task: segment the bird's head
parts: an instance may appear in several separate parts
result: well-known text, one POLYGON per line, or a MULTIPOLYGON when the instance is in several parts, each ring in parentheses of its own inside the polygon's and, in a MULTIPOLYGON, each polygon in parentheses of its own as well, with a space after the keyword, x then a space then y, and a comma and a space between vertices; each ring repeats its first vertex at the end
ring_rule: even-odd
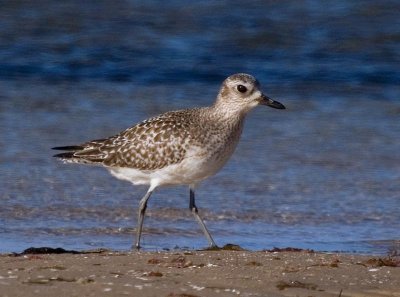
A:
POLYGON ((233 110, 239 110, 246 113, 258 105, 264 105, 278 109, 285 109, 284 105, 268 97, 261 91, 259 82, 251 75, 242 73, 238 73, 230 76, 223 82, 218 96, 217 103, 225 106, 225 108, 229 108, 233 110))

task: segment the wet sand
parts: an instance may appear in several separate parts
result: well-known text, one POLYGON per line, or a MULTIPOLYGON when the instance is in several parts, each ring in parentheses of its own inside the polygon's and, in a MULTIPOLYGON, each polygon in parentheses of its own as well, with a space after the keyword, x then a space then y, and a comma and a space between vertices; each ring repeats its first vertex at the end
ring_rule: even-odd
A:
POLYGON ((0 296, 163 296, 168 297, 227 296, 360 296, 400 296, 400 260, 397 256, 387 257, 378 257, 305 251, 293 251, 287 250, 254 252, 226 250, 212 251, 146 252, 117 252, 105 251, 78 253, 0 255, 0 296))

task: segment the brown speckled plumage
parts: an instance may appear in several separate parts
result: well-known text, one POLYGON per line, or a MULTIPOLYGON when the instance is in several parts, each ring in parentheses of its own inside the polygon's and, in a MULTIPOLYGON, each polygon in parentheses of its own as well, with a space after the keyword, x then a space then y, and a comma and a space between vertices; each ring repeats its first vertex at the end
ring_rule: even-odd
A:
POLYGON ((259 82, 253 77, 246 74, 236 74, 227 78, 222 85, 216 101, 212 106, 167 112, 156 117, 151 118, 123 131, 117 135, 105 139, 89 141, 80 145, 53 148, 66 151, 54 156, 70 163, 98 164, 105 167, 117 178, 130 181, 134 184, 144 184, 149 185, 149 190, 140 202, 139 209, 136 247, 139 248, 144 215, 148 199, 153 191, 158 187, 168 185, 190 185, 190 208, 212 247, 216 245, 197 212, 194 197, 194 186, 206 178, 215 174, 226 162, 232 154, 239 140, 246 114, 257 105, 266 105, 283 110, 283 105, 263 95, 259 88, 259 82))
POLYGON ((125 167, 143 170, 153 170, 181 162, 192 146, 204 149, 204 154, 215 151, 218 146, 224 146, 230 143, 235 143, 239 138, 243 121, 239 120, 232 123, 221 118, 212 120, 213 115, 211 108, 196 108, 169 112, 144 121, 110 138, 90 141, 78 146, 67 156, 59 155, 67 162, 101 164, 108 167, 125 167))

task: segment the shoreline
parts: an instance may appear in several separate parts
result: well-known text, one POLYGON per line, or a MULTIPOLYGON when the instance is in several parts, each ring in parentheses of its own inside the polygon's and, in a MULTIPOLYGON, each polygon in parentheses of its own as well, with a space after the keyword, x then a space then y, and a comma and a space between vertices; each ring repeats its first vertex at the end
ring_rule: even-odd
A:
POLYGON ((388 296, 400 296, 400 257, 396 255, 383 257, 379 256, 332 253, 325 253, 291 248, 257 252, 240 250, 233 250, 238 246, 231 246, 231 250, 226 249, 194 251, 165 251, 159 252, 139 251, 123 252, 103 250, 91 251, 39 250, 32 249, 19 254, 0 254, 0 296, 158 296, 179 297, 226 296, 363 296, 379 297, 388 296))

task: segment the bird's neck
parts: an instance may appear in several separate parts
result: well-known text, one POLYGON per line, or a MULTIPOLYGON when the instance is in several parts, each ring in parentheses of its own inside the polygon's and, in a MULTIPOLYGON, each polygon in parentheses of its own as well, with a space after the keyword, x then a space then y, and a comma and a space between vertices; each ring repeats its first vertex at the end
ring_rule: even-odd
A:
POLYGON ((241 133, 247 112, 242 109, 236 108, 232 108, 232 106, 225 105, 226 103, 217 101, 213 106, 209 107, 209 111, 208 115, 211 120, 210 123, 213 123, 221 128, 224 127, 228 128, 228 131, 231 131, 232 133, 236 133, 240 134, 241 133))
POLYGON ((244 105, 236 104, 231 103, 233 102, 228 102, 219 97, 218 97, 215 103, 214 104, 211 108, 213 114, 218 118, 224 118, 225 120, 234 121, 243 121, 248 112, 252 109, 250 108, 249 108, 244 105))

